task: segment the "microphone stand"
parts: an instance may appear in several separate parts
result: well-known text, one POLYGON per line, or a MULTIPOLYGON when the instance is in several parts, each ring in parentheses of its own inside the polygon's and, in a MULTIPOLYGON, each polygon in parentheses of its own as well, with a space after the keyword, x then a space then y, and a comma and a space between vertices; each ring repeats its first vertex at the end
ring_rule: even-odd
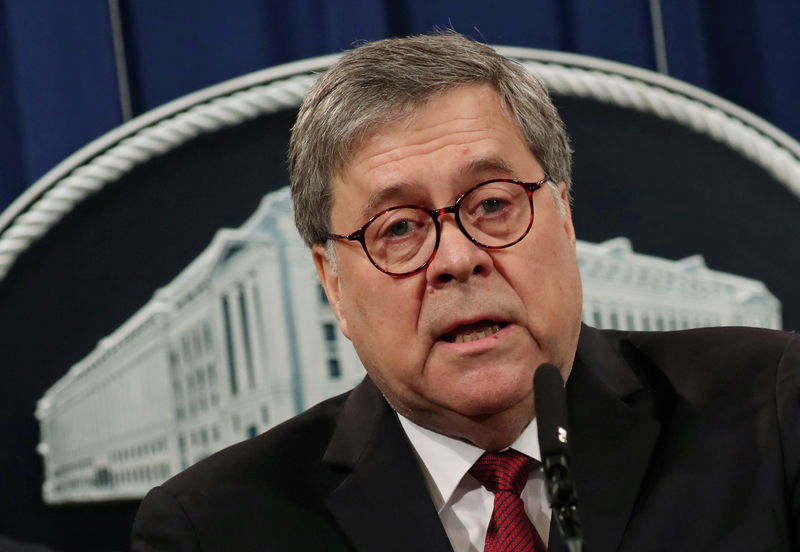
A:
POLYGON ((584 547, 581 525, 578 514, 576 489, 569 465, 570 453, 568 443, 566 396, 564 389, 564 382, 557 368, 551 364, 541 364, 534 373, 534 395, 538 432, 547 497, 552 509, 552 513, 563 537, 568 552, 582 552, 584 547))
POLYGON ((552 514, 556 521, 563 536, 566 548, 570 552, 583 552, 583 546, 582 531, 577 508, 577 497, 572 479, 570 475, 567 456, 563 454, 549 456, 544 459, 545 484, 548 500, 551 506, 552 514))

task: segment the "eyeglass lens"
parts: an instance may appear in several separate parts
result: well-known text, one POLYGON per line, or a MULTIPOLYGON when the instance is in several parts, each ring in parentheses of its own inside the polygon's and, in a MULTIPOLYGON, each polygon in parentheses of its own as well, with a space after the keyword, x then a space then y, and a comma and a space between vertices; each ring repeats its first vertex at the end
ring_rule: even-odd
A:
MULTIPOLYGON (((457 205, 456 216, 462 230, 472 239, 485 247, 504 247, 520 239, 527 231, 531 222, 531 204, 527 191, 520 185, 509 182, 488 182, 465 195, 457 205)), ((370 257, 381 269, 390 273, 400 274, 414 270, 427 262, 436 249, 437 228, 436 215, 418 207, 401 207, 388 210, 377 217, 365 228, 364 243, 370 257)))

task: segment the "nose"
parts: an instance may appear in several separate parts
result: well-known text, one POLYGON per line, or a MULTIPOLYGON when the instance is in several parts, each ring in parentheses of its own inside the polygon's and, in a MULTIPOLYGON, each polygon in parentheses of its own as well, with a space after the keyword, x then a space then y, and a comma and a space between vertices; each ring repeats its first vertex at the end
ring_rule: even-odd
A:
POLYGON ((441 232, 438 249, 433 259, 426 269, 426 276, 429 286, 439 287, 450 282, 458 282, 465 283, 472 277, 479 275, 488 275, 493 267, 492 257, 487 250, 473 243, 459 228, 452 215, 448 215, 440 218, 441 232))

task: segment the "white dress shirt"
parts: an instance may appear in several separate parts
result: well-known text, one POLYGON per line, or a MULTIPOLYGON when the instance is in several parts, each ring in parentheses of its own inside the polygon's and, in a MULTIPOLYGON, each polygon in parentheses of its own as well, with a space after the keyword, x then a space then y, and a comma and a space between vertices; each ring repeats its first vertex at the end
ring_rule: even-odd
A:
MULTIPOLYGON (((494 505, 494 494, 483 487, 468 471, 484 451, 466 442, 445 436, 422 427, 398 414, 401 424, 413 447, 423 472, 435 507, 455 552, 483 552, 486 533, 494 505)), ((542 469, 533 468, 521 496, 528 515, 546 546, 548 542, 551 514, 551 510, 547 501, 542 469)), ((540 462, 541 458, 539 447, 537 426, 534 419, 525 429, 515 442, 510 447, 531 457, 540 462)))

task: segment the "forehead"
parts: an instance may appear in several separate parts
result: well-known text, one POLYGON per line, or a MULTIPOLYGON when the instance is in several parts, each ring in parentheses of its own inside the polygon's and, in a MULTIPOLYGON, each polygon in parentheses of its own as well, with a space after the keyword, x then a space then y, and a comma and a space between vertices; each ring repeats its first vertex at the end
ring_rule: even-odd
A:
MULTIPOLYGON (((450 184, 459 181, 470 184, 483 177, 508 176, 522 177, 524 172, 538 166, 511 112, 491 86, 468 85, 451 89, 431 99, 406 116, 369 130, 352 149, 346 163, 334 177, 334 205, 346 195, 348 204, 359 198, 361 203, 366 198, 371 208, 383 197, 411 189, 421 194, 429 183, 450 184)), ((529 179, 537 175, 525 174, 529 179)))
POLYGON ((368 128, 350 150, 350 154, 342 172, 400 160, 429 153, 435 147, 461 143, 468 144, 481 134, 496 131, 523 139, 522 133, 518 127, 511 111, 493 88, 488 85, 462 85, 448 90, 427 100, 414 108, 400 111, 397 118, 385 123, 368 128))

